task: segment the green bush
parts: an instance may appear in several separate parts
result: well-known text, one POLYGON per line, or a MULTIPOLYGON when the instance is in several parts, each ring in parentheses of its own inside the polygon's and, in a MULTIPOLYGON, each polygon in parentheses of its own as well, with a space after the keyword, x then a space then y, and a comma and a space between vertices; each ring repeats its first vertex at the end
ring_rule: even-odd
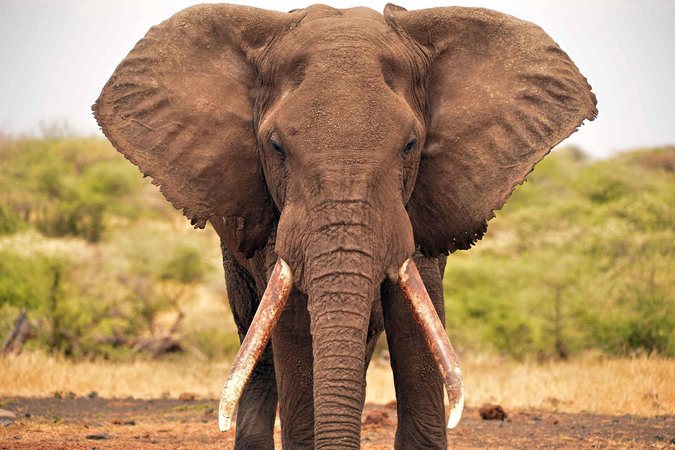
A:
POLYGON ((33 317, 44 322, 44 326, 38 328, 40 344, 55 351, 71 354, 73 350, 73 339, 81 330, 77 322, 87 322, 79 318, 89 310, 77 301, 76 296, 67 295, 67 288, 63 285, 68 281, 69 261, 38 253, 29 257, 17 255, 3 250, 0 254, 0 306, 8 305, 17 308, 27 308, 33 317))
POLYGON ((0 235, 9 234, 25 229, 25 224, 21 218, 14 210, 4 203, 0 201, 0 235))
POLYGON ((176 248, 173 254, 168 260, 164 262, 161 271, 161 279, 174 280, 184 284, 188 284, 202 281, 210 266, 204 262, 201 254, 197 248, 185 246, 176 248))
POLYGON ((70 138, 66 139, 21 139, 0 141, 0 161, 5 169, 0 175, 0 231, 6 233, 19 230, 17 218, 21 218, 45 234, 51 236, 81 236, 93 243, 99 241, 105 229, 107 217, 112 214, 140 217, 141 204, 133 199, 143 185, 142 178, 137 170, 120 156, 103 139, 85 138, 70 138))
POLYGON ((39 309, 45 308, 44 304, 52 289, 53 281, 57 263, 42 254, 34 257, 24 257, 3 249, 0 253, 0 305, 9 305, 19 308, 39 309))
POLYGON ((645 351, 675 356, 675 277, 671 268, 675 253, 675 233, 671 225, 675 222, 675 177, 670 165, 675 149, 671 148, 620 155, 610 160, 593 162, 568 151, 554 152, 537 167, 526 184, 517 188, 508 203, 491 223, 485 239, 471 252, 452 254, 448 260, 445 282, 448 331, 473 348, 479 345, 521 358, 525 355, 564 356, 596 347, 617 354, 645 351))

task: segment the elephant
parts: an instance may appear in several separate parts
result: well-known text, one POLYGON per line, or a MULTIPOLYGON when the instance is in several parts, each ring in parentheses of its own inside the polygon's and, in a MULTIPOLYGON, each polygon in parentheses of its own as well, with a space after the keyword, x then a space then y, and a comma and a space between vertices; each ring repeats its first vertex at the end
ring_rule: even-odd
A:
MULTIPOLYGON (((489 9, 444 7, 409 11, 389 3, 382 14, 368 8, 337 9, 319 4, 286 13, 230 4, 191 6, 149 30, 115 70, 92 108, 98 123, 113 146, 157 184, 162 194, 199 229, 209 223, 220 237, 229 303, 243 345, 231 377, 237 405, 235 448, 273 448, 273 432, 278 404, 283 448, 359 448, 366 372, 378 338, 386 330, 398 408, 395 448, 447 448, 443 384, 451 391, 451 416, 462 410, 461 376, 442 324, 445 319, 442 278, 449 253, 470 248, 485 234, 488 221, 549 150, 597 115, 595 94, 567 54, 538 26, 489 9), (412 299, 423 299, 422 313, 412 299)), ((221 427, 229 428, 229 414, 221 414, 221 427)))

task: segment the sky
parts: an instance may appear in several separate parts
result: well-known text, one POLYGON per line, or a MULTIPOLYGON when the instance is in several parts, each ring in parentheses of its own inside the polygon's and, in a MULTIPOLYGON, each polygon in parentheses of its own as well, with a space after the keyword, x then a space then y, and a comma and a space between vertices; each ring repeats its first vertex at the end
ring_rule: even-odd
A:
MULTIPOLYGON (((501 11, 541 26, 569 55, 589 81, 598 99, 599 117, 593 122, 587 123, 563 143, 577 146, 587 153, 598 158, 606 158, 618 152, 642 147, 675 144, 675 0, 476 0, 445 3, 438 0, 398 1, 401 6, 412 9, 451 5, 485 7, 501 11)), ((0 133, 11 135, 38 133, 51 125, 65 123, 76 134, 102 134, 91 113, 91 106, 117 65, 149 28, 184 8, 198 2, 182 0, 151 0, 141 1, 119 0, 0 0, 0 133)), ((229 2, 282 11, 305 7, 310 4, 296 0, 250 0, 229 2)), ((387 2, 367 0, 323 0, 327 4, 340 8, 367 6, 381 12, 387 2)))

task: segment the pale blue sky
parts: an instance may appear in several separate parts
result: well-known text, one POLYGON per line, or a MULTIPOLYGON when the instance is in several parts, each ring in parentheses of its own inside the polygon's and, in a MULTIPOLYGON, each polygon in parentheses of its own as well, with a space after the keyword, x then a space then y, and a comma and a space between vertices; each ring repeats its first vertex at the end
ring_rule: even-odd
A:
MULTIPOLYGON (((640 147, 675 143, 675 0, 554 0, 550 1, 522 0, 501 1, 493 0, 458 1, 454 3, 442 3, 438 0, 399 1, 407 9, 454 5, 486 7, 499 10, 540 25, 572 58, 591 84, 598 98, 600 114, 596 121, 586 125, 566 141, 597 157, 607 157, 619 151, 640 147)), ((0 0, 0 133, 15 134, 38 131, 40 122, 67 121, 75 132, 86 134, 100 133, 89 109, 116 66, 150 27, 195 2, 183 0, 116 1, 74 0, 0 0)), ((231 2, 284 11, 306 6, 311 3, 289 0, 251 0, 247 2, 231 2)), ((335 7, 367 6, 382 12, 385 1, 323 1, 335 7)))

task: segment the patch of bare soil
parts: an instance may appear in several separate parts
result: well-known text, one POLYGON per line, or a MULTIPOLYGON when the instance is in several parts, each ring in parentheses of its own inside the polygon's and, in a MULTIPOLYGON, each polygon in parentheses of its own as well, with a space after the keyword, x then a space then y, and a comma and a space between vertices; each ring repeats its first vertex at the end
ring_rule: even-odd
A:
MULTIPOLYGON (((217 422, 217 400, 202 400, 184 396, 185 400, 167 399, 148 400, 126 399, 104 399, 94 398, 9 398, 0 399, 0 448, 67 449, 185 448, 233 448, 234 432, 219 433, 217 422)), ((460 426, 448 432, 449 448, 575 448, 675 448, 675 416, 646 417, 556 413, 537 411, 508 411, 505 420, 483 420, 477 408, 466 408, 460 426)), ((365 407, 362 434, 362 448, 367 449, 389 449, 393 447, 396 419, 395 406, 370 404, 365 407)), ((276 436, 277 448, 281 448, 278 426, 276 436)))

